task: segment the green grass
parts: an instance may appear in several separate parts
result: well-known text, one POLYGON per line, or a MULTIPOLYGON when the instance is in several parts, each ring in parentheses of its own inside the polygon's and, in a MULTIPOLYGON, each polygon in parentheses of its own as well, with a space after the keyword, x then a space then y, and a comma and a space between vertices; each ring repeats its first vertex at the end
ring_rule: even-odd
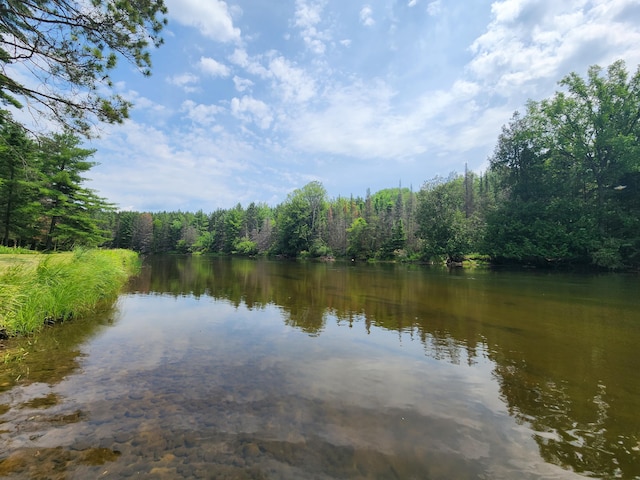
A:
POLYGON ((78 249, 71 253, 63 254, 36 255, 33 261, 21 262, 14 259, 11 265, 0 268, 0 333, 10 336, 22 335, 38 331, 43 325, 89 314, 114 301, 129 276, 136 272, 139 265, 137 254, 127 250, 78 249))
POLYGON ((18 255, 33 254, 37 255, 39 253, 35 251, 19 247, 8 247, 0 245, 0 254, 9 254, 18 255))

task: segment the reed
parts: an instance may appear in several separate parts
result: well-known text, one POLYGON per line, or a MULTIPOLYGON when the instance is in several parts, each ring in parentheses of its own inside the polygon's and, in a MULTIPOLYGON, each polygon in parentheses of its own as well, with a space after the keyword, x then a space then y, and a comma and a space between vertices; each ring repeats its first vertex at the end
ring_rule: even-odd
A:
POLYGON ((113 302, 129 276, 135 273, 139 267, 138 255, 128 250, 77 249, 71 254, 59 254, 43 255, 35 267, 18 264, 9 267, 0 272, 0 334, 7 336, 23 335, 39 330, 43 325, 66 320, 75 317, 88 315, 113 302))

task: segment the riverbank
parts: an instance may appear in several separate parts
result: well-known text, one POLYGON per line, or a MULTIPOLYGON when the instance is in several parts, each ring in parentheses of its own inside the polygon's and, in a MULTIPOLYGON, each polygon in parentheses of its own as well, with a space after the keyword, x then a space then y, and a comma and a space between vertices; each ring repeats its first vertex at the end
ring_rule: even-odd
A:
POLYGON ((9 256, 1 255, 0 282, 0 338, 24 335, 37 331, 45 325, 92 313, 115 300, 119 291, 130 276, 136 273, 139 268, 138 254, 128 250, 78 249, 72 252, 65 253, 9 256))

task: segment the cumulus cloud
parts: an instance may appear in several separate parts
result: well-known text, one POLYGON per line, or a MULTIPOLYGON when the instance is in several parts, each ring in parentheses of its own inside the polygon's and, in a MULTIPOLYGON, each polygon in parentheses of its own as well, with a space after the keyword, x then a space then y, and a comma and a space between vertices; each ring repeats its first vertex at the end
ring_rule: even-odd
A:
POLYGON ((374 25, 375 24, 375 20, 373 18, 373 11, 370 5, 364 5, 360 11, 359 17, 362 24, 368 27, 370 27, 374 25))
MULTIPOLYGON (((121 207, 141 211, 156 211, 168 209, 180 209, 194 211, 199 208, 209 211, 234 205, 240 201, 244 204, 257 200, 253 194, 259 187, 247 191, 237 188, 239 177, 245 182, 253 182, 246 172, 261 172, 261 165, 251 163, 256 156, 254 148, 237 136, 220 129, 215 132, 210 128, 204 129, 197 125, 190 125, 186 128, 173 128, 170 133, 130 120, 125 128, 113 128, 108 135, 98 141, 99 146, 96 160, 101 163, 92 173, 91 188, 95 188, 108 198, 117 200, 121 207)), ((184 105, 187 110, 198 104, 184 105)))
POLYGON ((326 92, 322 99, 324 107, 314 111, 307 110, 293 117, 290 124, 291 140, 297 147, 305 151, 336 155, 342 155, 364 159, 406 159, 423 154, 432 149, 461 153, 475 146, 484 145, 495 140, 494 130, 501 124, 481 124, 473 132, 482 132, 484 137, 473 134, 475 143, 464 141, 458 136, 461 129, 482 115, 476 99, 482 88, 474 82, 458 80, 448 89, 427 91, 406 105, 396 101, 397 93, 389 84, 378 80, 367 83, 360 81, 350 85, 335 86, 326 92))
POLYGON ((216 61, 215 59, 206 57, 201 57, 198 65, 202 71, 213 77, 228 77, 231 72, 229 67, 223 64, 216 61))
POLYGON ((265 129, 269 128, 273 120, 273 117, 269 107, 266 103, 246 95, 241 98, 234 97, 231 101, 231 113, 238 118, 247 121, 253 120, 260 128, 265 129))
POLYGON ((248 89, 252 86, 255 85, 253 84, 255 83, 248 79, 239 77, 240 76, 234 76, 233 79, 234 85, 237 91, 242 92, 248 89))
POLYGON ((199 81, 198 77, 190 73, 182 73, 167 78, 167 82, 171 84, 179 87, 183 89, 184 91, 189 93, 198 90, 195 86, 199 81))
POLYGON ((197 123, 205 125, 213 123, 216 115, 225 111, 224 107, 214 105, 197 104, 191 100, 187 100, 182 103, 181 111, 186 113, 187 117, 197 123))
MULTIPOLYGON (((298 67, 281 55, 270 52, 260 57, 250 57, 244 49, 236 49, 228 59, 233 63, 244 69, 248 73, 264 79, 271 79, 273 88, 276 94, 286 102, 294 102, 303 103, 315 96, 316 88, 314 79, 303 69, 298 67), (261 61, 265 62, 267 66, 262 65, 261 61)), ((242 91, 254 84, 249 80, 236 77, 234 81, 237 90, 242 91)))
POLYGON ((326 47, 325 42, 330 39, 330 35, 325 31, 321 31, 316 27, 322 22, 322 11, 326 4, 326 0, 296 0, 295 22, 295 26, 300 28, 302 37, 307 47, 317 54, 324 54, 326 47))
POLYGON ((238 48, 227 58, 234 64, 245 69, 248 73, 264 78, 269 78, 271 73, 256 59, 249 56, 247 52, 244 48, 238 48))
POLYGON ((224 42, 239 41, 241 37, 241 33, 240 29, 235 27, 226 2, 219 0, 167 0, 167 4, 169 11, 169 15, 181 24, 197 28, 203 35, 214 40, 224 42))
POLYGON ((388 127, 401 128, 402 120, 393 110, 390 104, 395 92, 387 85, 380 82, 370 85, 359 82, 352 85, 336 86, 326 93, 323 99, 325 107, 316 111, 306 111, 292 119, 290 127, 292 141, 302 150, 335 154, 364 158, 386 158, 398 153, 401 148, 404 154, 408 145, 399 146, 388 127))
POLYGON ((637 47, 640 43, 640 34, 637 29, 626 28, 618 19, 620 13, 633 0, 616 0, 608 2, 585 2, 578 0, 559 2, 548 0, 502 0, 492 4, 492 19, 485 32, 472 43, 470 50, 474 56, 468 67, 469 72, 492 89, 494 93, 506 96, 524 91, 533 95, 570 72, 579 69, 584 70, 585 57, 593 59, 592 63, 609 64, 621 57, 640 61, 640 52, 637 47))
POLYGON ((315 83, 313 79, 305 73, 303 69, 294 66, 282 56, 278 56, 270 61, 269 66, 269 70, 276 82, 276 89, 281 95, 284 101, 290 101, 302 103, 311 99, 315 93, 315 83))

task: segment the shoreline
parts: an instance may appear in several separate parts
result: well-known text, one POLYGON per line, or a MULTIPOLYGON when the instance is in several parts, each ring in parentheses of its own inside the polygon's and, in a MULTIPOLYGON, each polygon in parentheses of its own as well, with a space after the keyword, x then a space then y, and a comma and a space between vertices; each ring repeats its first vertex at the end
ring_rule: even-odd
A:
POLYGON ((40 331, 44 326, 91 314, 97 311, 106 303, 112 303, 128 279, 139 271, 140 265, 138 254, 130 250, 118 249, 109 250, 91 249, 77 249, 72 252, 29 255, 29 261, 10 261, 0 272, 0 339, 24 336, 40 331))

